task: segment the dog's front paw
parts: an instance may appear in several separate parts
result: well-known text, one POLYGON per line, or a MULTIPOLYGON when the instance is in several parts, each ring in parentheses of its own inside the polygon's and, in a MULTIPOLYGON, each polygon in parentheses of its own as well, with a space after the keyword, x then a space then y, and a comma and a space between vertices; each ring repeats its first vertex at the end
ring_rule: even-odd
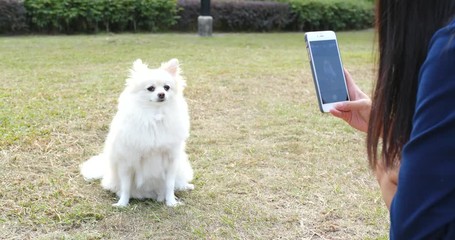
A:
POLYGON ((172 200, 166 200, 166 206, 171 207, 175 207, 179 206, 184 205, 184 203, 176 200, 174 199, 172 200))
POLYGON ((111 205, 114 207, 117 207, 122 208, 127 206, 127 204, 117 203, 111 205))
POLYGON ((178 191, 187 191, 194 190, 195 186, 192 184, 187 183, 187 184, 181 186, 177 186, 175 190, 178 191))
POLYGON ((122 199, 121 199, 116 203, 111 205, 114 207, 126 207, 128 205, 128 201, 122 201, 122 199))

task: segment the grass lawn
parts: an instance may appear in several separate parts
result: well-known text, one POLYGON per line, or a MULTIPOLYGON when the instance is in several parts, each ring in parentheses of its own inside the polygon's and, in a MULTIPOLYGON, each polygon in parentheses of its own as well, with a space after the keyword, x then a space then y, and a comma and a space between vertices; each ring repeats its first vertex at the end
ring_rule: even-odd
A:
MULTIPOLYGON (((271 34, 216 34, 210 38, 201 38, 193 34, 129 34, 113 35, 0 37, 0 239, 388 239, 388 214, 373 176, 367 166, 363 134, 353 130, 340 120, 319 112, 304 44, 303 33, 275 33, 271 34), (192 127, 187 150, 195 172, 195 191, 177 195, 186 205, 172 209, 151 200, 133 200, 127 208, 120 209, 110 206, 118 199, 100 187, 99 181, 88 183, 79 175, 79 164, 101 151, 109 124, 116 110, 116 100, 123 88, 128 70, 135 59, 140 58, 153 67, 174 57, 180 60, 188 85, 185 93, 189 103, 192 127)), ((373 31, 338 33, 344 65, 363 89, 369 93, 374 76, 373 31)))

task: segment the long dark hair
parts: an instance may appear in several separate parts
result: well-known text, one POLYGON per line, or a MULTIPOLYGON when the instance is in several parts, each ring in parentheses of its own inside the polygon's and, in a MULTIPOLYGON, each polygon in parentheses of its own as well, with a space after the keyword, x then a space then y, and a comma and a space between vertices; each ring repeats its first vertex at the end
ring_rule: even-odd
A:
POLYGON ((429 43, 433 34, 440 28, 447 24, 453 17, 455 13, 455 0, 376 0, 376 26, 379 49, 379 63, 378 74, 372 98, 372 105, 367 138, 367 150, 370 167, 374 169, 380 160, 388 170, 399 164, 402 148, 409 139, 411 130, 416 98, 419 70, 425 59, 428 51, 429 43), (378 152, 382 153, 378 157, 378 152))

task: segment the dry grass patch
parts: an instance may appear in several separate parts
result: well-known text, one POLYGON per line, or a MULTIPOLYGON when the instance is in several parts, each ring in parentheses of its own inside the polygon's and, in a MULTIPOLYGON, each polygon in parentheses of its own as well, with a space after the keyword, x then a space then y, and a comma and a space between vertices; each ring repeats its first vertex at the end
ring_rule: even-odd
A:
MULTIPOLYGON (((200 38, 194 35, 164 34, 155 35, 143 34, 76 36, 0 37, 0 67, 0 179, 0 238, 11 239, 285 239, 386 239, 388 231, 387 214, 375 181, 367 168, 363 134, 356 132, 338 120, 319 112, 306 56, 302 34, 216 34, 211 38, 200 38), (111 208, 116 199, 114 195, 101 189, 98 182, 86 183, 78 173, 78 164, 100 151, 129 67, 137 57, 154 66, 173 57, 179 58, 188 82, 186 93, 189 102, 192 127, 187 149, 195 171, 195 191, 177 195, 187 204, 177 208, 168 208, 151 200, 141 201, 133 200, 126 209, 111 208)), ((361 87, 368 89, 373 78, 372 31, 339 33, 344 63, 361 87)))

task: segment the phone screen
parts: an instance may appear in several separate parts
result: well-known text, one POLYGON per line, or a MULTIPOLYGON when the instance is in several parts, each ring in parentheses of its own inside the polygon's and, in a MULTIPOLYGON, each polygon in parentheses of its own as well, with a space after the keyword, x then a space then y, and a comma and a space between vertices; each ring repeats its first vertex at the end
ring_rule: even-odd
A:
POLYGON ((336 40, 322 40, 320 41, 312 41, 310 45, 313 58, 313 62, 316 76, 323 104, 345 101, 349 100, 345 85, 343 69, 342 68, 339 53, 337 46, 336 40))

